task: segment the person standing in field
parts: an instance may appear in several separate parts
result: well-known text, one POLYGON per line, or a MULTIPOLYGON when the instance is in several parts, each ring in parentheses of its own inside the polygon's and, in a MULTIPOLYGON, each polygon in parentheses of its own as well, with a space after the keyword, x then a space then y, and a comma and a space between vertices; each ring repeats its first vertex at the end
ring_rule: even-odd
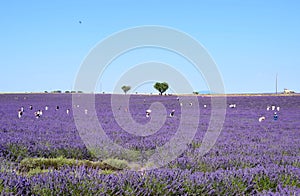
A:
POLYGON ((22 118, 23 112, 20 108, 18 111, 18 117, 20 120, 21 116, 22 118))
POLYGON ((174 117, 175 111, 174 109, 173 109, 170 114, 169 116, 172 117, 174 117))
POLYGON ((278 120, 278 116, 276 112, 275 112, 273 117, 275 121, 278 120))

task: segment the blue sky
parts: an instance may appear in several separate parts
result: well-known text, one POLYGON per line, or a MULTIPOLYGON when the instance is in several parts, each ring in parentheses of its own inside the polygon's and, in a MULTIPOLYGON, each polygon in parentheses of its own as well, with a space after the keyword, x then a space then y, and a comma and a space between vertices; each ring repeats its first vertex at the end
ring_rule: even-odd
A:
MULTIPOLYGON (((0 23, 1 27, 0 36, 0 92, 30 92, 49 91, 58 89, 65 90, 71 90, 81 64, 93 47, 107 37, 122 30, 143 25, 156 25, 170 27, 186 33, 191 36, 204 46, 216 63, 222 76, 226 93, 259 93, 275 91, 275 77, 278 72, 278 89, 288 88, 300 93, 300 22, 300 2, 295 0, 280 1, 276 0, 244 0, 214 0, 184 1, 178 2, 169 0, 163 1, 120 1, 113 0, 91 1, 21 1, 14 0, 10 1, 2 1, 0 7, 0 23)), ((177 56, 169 57, 169 53, 156 50, 145 49, 122 56, 110 65, 108 70, 99 81, 96 91, 112 92, 114 86, 121 74, 135 64, 140 62, 153 60, 166 62, 172 64, 187 77, 195 90, 208 90, 201 75, 197 76, 189 64, 177 56), (123 64, 121 70, 119 64, 123 64)), ((149 84, 135 91, 155 92, 149 84)))

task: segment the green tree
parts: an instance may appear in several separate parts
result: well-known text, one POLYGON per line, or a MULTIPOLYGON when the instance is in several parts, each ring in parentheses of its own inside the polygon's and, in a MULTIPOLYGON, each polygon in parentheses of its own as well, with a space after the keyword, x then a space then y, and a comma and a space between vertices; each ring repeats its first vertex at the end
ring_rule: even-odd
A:
POLYGON ((167 90, 169 87, 168 83, 164 82, 161 83, 157 82, 156 82, 154 86, 155 89, 158 90, 160 95, 162 95, 166 90, 167 92, 167 90))
POLYGON ((124 86, 121 87, 121 88, 124 92, 125 94, 132 88, 129 86, 124 85, 124 86))

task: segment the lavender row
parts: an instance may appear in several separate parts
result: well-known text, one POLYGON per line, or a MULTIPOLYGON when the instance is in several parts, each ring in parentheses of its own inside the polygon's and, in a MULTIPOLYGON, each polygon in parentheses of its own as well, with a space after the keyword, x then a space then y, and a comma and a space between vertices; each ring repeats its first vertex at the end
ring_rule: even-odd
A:
POLYGON ((188 170, 168 169, 160 169, 144 172, 125 171, 121 173, 103 174, 101 170, 94 170, 81 167, 66 168, 45 173, 29 177, 20 176, 13 172, 12 173, 0 172, 0 190, 2 194, 27 195, 101 195, 198 195, 207 195, 240 194, 260 194, 275 193, 285 195, 296 195, 300 193, 300 175, 299 170, 290 166, 284 167, 280 167, 276 165, 271 165, 267 168, 259 166, 250 169, 224 170, 221 169, 214 172, 207 173, 199 172, 192 172, 188 170))

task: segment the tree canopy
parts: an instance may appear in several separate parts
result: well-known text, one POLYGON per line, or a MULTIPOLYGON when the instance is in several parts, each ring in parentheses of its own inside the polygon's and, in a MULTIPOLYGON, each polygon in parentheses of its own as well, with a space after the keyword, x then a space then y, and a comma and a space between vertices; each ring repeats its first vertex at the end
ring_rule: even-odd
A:
POLYGON ((154 86, 155 89, 158 90, 160 95, 162 95, 166 90, 167 92, 167 90, 169 87, 168 83, 164 82, 160 83, 161 82, 156 82, 154 86))
POLYGON ((120 88, 124 91, 125 94, 132 88, 129 86, 125 85, 120 88))

